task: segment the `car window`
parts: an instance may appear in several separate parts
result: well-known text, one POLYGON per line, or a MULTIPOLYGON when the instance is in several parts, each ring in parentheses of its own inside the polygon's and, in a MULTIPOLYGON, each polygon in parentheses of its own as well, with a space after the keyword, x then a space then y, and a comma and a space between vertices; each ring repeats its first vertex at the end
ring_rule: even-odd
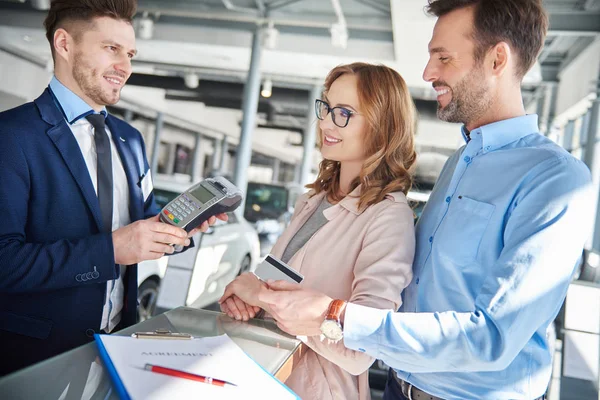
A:
POLYGON ((160 189, 155 188, 154 190, 154 194, 155 200, 157 204, 161 209, 165 207, 168 203, 177 197, 180 193, 178 193, 171 191, 160 189))
POLYGON ((247 193, 244 213, 244 217, 251 222, 255 222, 260 219, 277 219, 285 213, 288 209, 288 192, 286 188, 281 186, 253 183, 249 182, 247 188, 247 193))
POLYGON ((409 200, 409 205, 412 209, 414 214, 414 221, 415 225, 417 223, 426 204, 427 203, 423 201, 419 201, 409 200))

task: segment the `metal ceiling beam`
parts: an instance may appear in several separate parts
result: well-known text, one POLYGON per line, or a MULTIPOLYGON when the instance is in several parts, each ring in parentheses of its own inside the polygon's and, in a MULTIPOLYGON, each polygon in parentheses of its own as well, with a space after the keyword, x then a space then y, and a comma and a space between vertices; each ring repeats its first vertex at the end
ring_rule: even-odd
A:
POLYGON ((274 1, 268 4, 267 6, 270 11, 278 9, 297 2, 304 1, 302 0, 280 0, 278 1, 274 1))
POLYGON ((589 46, 594 42, 595 38, 593 37, 582 37, 570 46, 569 50, 565 58, 561 61, 560 68, 561 70, 565 68, 570 64, 589 46))
POLYGON ((539 55, 538 60, 541 64, 543 64, 549 56, 557 51, 561 46, 561 42, 565 39, 561 36, 557 36, 556 38, 555 36, 549 46, 544 46, 544 47, 541 54, 539 55))
POLYGON ((263 1, 264 0, 255 0, 255 5, 256 3, 257 8, 261 14, 261 15, 265 15, 266 11, 266 7, 263 1))
POLYGON ((587 11, 583 11, 581 12, 558 12, 550 13, 549 18, 550 23, 549 28, 550 32, 563 34, 572 34, 574 33, 580 36, 596 35, 596 34, 600 33, 600 13, 591 13, 587 11))
POLYGON ((261 13, 259 9, 250 8, 246 7, 235 6, 230 0, 221 0, 223 4, 228 10, 233 11, 245 13, 247 13, 251 15, 261 15, 261 13))
POLYGON ((382 3, 380 3, 374 0, 354 0, 359 3, 370 7, 373 9, 383 13, 387 15, 391 15, 391 8, 382 3))
POLYGON ((571 64, 583 51, 595 41, 595 37, 580 37, 569 46, 566 55, 562 57, 558 55, 548 53, 544 58, 540 57, 540 61, 542 69, 542 77, 544 82, 556 82, 561 71, 571 64))
POLYGON ((9 46, 0 44, 0 52, 4 52, 19 59, 29 62, 42 68, 47 68, 49 64, 42 59, 32 54, 22 52, 16 49, 14 49, 9 46))
MULTIPOLYGON (((247 75, 247 70, 238 70, 200 67, 189 65, 142 61, 138 59, 133 59, 134 69, 136 65, 143 66, 149 66, 159 70, 168 71, 179 71, 182 73, 185 71, 190 71, 199 75, 201 80, 221 82, 240 83, 244 83, 247 75)), ((269 74, 263 75, 270 78, 276 86, 280 88, 302 90, 307 90, 315 84, 322 82, 313 78, 304 78, 291 75, 269 74)), ((144 75, 147 73, 139 71, 138 75, 144 75)), ((173 77, 171 73, 165 77, 173 77)), ((154 76, 161 76, 161 74, 155 74, 154 76)))
MULTIPOLYGON (((183 2, 170 2, 166 3, 161 0, 141 0, 138 5, 138 12, 160 13, 162 15, 168 15, 197 18, 243 22, 258 24, 271 21, 276 25, 305 27, 310 28, 324 28, 329 29, 332 22, 332 14, 286 14, 282 12, 270 12, 268 18, 260 16, 257 9, 255 15, 233 11, 226 11, 207 8, 205 4, 199 3, 183 2)), ((353 17, 346 17, 348 29, 380 31, 392 31, 392 23, 389 17, 379 16, 357 16, 353 17)))
MULTIPOLYGON (((186 87, 182 78, 174 76, 159 76, 134 73, 128 80, 128 85, 134 85, 158 88, 174 91, 167 94, 173 98, 177 98, 192 100, 201 102, 234 100, 238 102, 241 101, 244 86, 243 82, 238 83, 232 82, 221 82, 206 80, 201 80, 197 89, 190 89, 186 87)), ((302 103, 301 109, 305 108, 304 102, 308 92, 307 90, 294 89, 274 87, 272 91, 272 95, 268 100, 261 97, 261 101, 272 103, 276 110, 282 113, 297 116, 302 116, 305 114, 295 112, 298 102, 302 103)), ((227 108, 240 108, 239 104, 227 108)))

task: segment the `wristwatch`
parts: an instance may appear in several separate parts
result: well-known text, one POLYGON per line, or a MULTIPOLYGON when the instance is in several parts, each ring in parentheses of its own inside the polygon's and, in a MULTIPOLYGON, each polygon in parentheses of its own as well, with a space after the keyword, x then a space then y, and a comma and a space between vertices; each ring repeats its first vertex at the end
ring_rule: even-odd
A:
POLYGON ((331 302, 328 309, 325 319, 321 325, 320 329, 323 335, 327 338, 335 342, 340 341, 343 337, 343 331, 342 326, 340 321, 342 309, 345 307, 346 301, 336 299, 331 302))

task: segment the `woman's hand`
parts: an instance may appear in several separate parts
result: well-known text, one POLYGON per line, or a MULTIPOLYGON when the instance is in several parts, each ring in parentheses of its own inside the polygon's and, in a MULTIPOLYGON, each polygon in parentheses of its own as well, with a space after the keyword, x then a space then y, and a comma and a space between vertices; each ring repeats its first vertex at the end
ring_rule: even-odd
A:
POLYGON ((247 321, 252 318, 254 318, 259 311, 260 311, 260 307, 256 306, 251 306, 242 301, 240 298, 235 295, 232 295, 220 303, 221 311, 226 314, 233 319, 247 321))
POLYGON ((258 299, 259 293, 267 287, 266 283, 262 282, 253 273, 244 273, 238 277, 227 286, 223 295, 218 301, 221 306, 222 311, 235 318, 247 320, 247 317, 251 318, 259 311, 263 304, 258 299), (250 311, 254 311, 252 317, 250 311))

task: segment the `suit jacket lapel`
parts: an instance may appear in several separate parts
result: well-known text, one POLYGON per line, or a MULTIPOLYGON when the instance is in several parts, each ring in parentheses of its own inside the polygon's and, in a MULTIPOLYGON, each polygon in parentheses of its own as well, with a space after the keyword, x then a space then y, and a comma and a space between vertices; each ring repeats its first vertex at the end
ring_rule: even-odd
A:
POLYGON ((47 89, 35 102, 43 119, 52 126, 46 132, 58 150, 73 177, 77 183, 86 202, 94 218, 99 230, 102 226, 99 203, 97 196, 80 148, 72 132, 57 105, 55 104, 51 94, 47 89))
POLYGON ((107 119, 107 125, 111 132, 113 140, 119 154, 127 177, 130 197, 129 207, 130 217, 131 221, 136 221, 143 218, 143 207, 139 206, 144 204, 141 189, 138 185, 140 178, 140 171, 134 158, 130 145, 127 140, 120 135, 110 116, 107 119))

